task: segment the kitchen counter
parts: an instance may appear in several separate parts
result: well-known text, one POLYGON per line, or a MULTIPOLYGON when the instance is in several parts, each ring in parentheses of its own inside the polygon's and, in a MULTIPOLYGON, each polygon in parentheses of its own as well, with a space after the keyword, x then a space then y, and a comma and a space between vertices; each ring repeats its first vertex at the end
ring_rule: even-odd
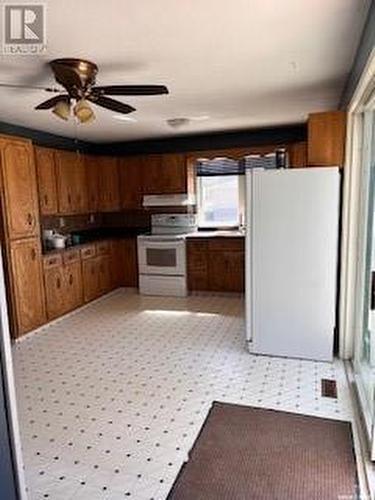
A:
POLYGON ((244 238, 245 236, 245 231, 243 230, 211 230, 206 231, 202 230, 190 234, 189 233, 188 238, 244 238))
POLYGON ((136 236, 145 232, 144 228, 140 229, 131 229, 126 231, 122 230, 105 230, 81 232, 80 234, 82 237, 82 242, 78 244, 73 244, 61 249, 47 249, 43 248, 43 255, 50 255, 62 253, 71 250, 80 249, 88 245, 94 244, 100 242, 104 240, 111 240, 124 239, 135 238, 136 236))

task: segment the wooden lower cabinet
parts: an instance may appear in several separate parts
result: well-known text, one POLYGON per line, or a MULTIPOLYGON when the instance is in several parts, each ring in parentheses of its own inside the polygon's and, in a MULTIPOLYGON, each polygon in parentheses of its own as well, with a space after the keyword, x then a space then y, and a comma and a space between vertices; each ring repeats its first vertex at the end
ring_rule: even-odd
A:
POLYGON ((78 258, 70 258, 69 253, 64 256, 64 262, 61 254, 54 256, 44 256, 44 279, 46 300, 47 318, 51 320, 81 306, 83 302, 83 293, 81 263, 78 258))
POLYGON ((123 286, 136 288, 138 285, 138 268, 137 245, 137 237, 124 239, 123 242, 123 255, 124 277, 123 286))
POLYGON ((10 266, 11 297, 12 308, 13 330, 15 336, 21 335, 45 323, 46 319, 44 287, 43 286, 42 263, 41 247, 39 238, 29 238, 27 239, 17 240, 10 242, 8 255, 10 266))
POLYGON ((192 240, 187 240, 187 264, 188 286, 189 290, 202 291, 209 290, 208 275, 208 245, 206 241, 201 241, 197 239, 192 240))
POLYGON ((64 266, 64 286, 66 309, 68 311, 75 309, 79 307, 83 304, 83 288, 82 275, 81 262, 79 261, 64 266))
POLYGON ((58 266, 49 268, 45 268, 44 273, 44 279, 46 298, 46 302, 47 316, 48 320, 54 319, 65 313, 65 309, 63 289, 63 269, 62 264, 58 266))
POLYGON ((97 257, 98 264, 98 294, 99 296, 103 294, 108 293, 112 288, 111 272, 110 259, 109 255, 106 255, 97 257))
POLYGON ((188 283, 189 290, 204 291, 233 292, 244 292, 244 286, 245 265, 244 242, 244 238, 211 238, 207 239, 187 239, 187 261, 188 283))
POLYGON ((83 295, 85 303, 89 302, 95 299, 99 296, 99 276, 98 257, 93 257, 86 260, 82 261, 82 268, 83 290, 83 295))

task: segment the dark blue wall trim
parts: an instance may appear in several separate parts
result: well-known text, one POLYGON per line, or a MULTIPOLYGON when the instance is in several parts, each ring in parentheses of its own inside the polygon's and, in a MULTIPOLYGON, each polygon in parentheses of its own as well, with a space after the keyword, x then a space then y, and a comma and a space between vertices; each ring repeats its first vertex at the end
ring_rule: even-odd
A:
POLYGON ((18 496, 17 485, 15 475, 9 427, 7 407, 4 386, 4 379, 2 361, 0 357, 0 498, 8 500, 17 500, 18 496))
POLYGON ((375 46, 375 1, 373 0, 370 7, 365 25, 351 71, 344 89, 341 100, 341 108, 345 109, 349 103, 352 96, 356 88, 362 74, 371 52, 375 46))
POLYGON ((256 129, 249 129, 236 131, 183 136, 160 139, 125 142, 103 143, 94 143, 79 141, 37 130, 0 122, 0 134, 29 138, 37 145, 60 149, 75 150, 79 149, 81 152, 94 154, 125 155, 149 153, 185 152, 192 151, 264 145, 269 144, 282 144, 306 140, 307 134, 306 124, 302 124, 256 129))
POLYGON ((91 144, 86 142, 73 140, 73 139, 37 130, 2 122, 0 122, 0 134, 22 137, 27 138, 32 140, 34 144, 59 149, 77 150, 78 149, 83 152, 89 151, 91 144))
POLYGON ((282 144, 306 140, 307 134, 306 124, 298 124, 280 127, 274 127, 259 129, 250 129, 231 132, 211 133, 212 134, 182 136, 156 140, 146 140, 130 142, 122 142, 99 144, 92 144, 91 151, 95 154, 101 154, 126 155, 148 153, 186 152, 193 151, 239 147, 256 146, 270 144, 282 144))

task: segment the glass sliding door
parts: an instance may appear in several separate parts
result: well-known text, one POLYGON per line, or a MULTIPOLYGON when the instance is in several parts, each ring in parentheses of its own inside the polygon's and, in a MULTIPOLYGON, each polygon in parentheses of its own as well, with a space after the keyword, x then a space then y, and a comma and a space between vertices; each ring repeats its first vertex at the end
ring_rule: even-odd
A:
POLYGON ((374 436, 375 410, 375 216, 374 212, 375 208, 375 113, 371 101, 356 117, 358 130, 359 148, 361 164, 360 203, 359 209, 358 226, 357 298, 356 311, 356 335, 354 365, 357 388, 369 438, 372 443, 372 458, 375 459, 374 436))

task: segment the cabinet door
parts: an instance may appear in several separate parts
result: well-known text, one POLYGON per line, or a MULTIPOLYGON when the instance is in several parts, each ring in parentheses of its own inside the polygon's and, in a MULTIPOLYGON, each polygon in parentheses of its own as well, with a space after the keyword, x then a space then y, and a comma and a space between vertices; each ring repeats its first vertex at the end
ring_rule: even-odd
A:
POLYGON ((188 284, 189 290, 208 290, 208 263, 207 244, 205 241, 193 240, 187 240, 187 262, 188 284))
POLYGON ((26 141, 1 139, 0 142, 2 171, 3 197, 3 210, 6 224, 6 228, 10 239, 37 236, 39 232, 38 203, 36 175, 34 160, 34 155, 31 143, 26 141))
POLYGON ((113 157, 99 157, 99 177, 100 181, 99 188, 99 199, 100 211, 106 212, 115 211, 120 208, 120 203, 119 180, 117 159, 113 157))
POLYGON ((66 312, 64 285, 63 266, 60 266, 48 268, 44 270, 44 278, 46 298, 47 318, 51 320, 60 316, 66 312))
POLYGON ((177 193, 187 193, 187 170, 186 166, 185 155, 181 154, 166 154, 162 156, 162 162, 160 176, 161 188, 163 193, 168 193, 172 194, 177 193))
POLYGON ((130 287, 138 287, 138 269, 137 246, 137 242, 136 238, 128 238, 123 241, 123 279, 123 286, 130 287))
POLYGON ((240 252, 227 252, 224 256, 226 268, 226 287, 227 291, 234 292, 244 292, 245 266, 245 258, 244 253, 240 252))
POLYGON ((82 270, 83 292, 83 297, 85 303, 93 300, 98 297, 99 293, 99 275, 98 258, 94 257, 82 261, 82 270))
POLYGON ((57 184, 58 199, 59 213, 64 214, 69 214, 84 213, 88 211, 87 189, 86 176, 86 168, 82 157, 79 153, 68 151, 57 151, 55 156, 56 160, 57 184))
POLYGON ((107 293, 111 290, 111 273, 110 258, 107 254, 106 256, 102 256, 98 257, 98 271, 99 289, 98 293, 101 295, 107 293))
POLYGON ((163 190, 164 182, 162 178, 162 159, 161 155, 146 155, 142 157, 143 169, 143 190, 145 194, 162 194, 163 190))
POLYGON ((138 156, 136 157, 127 157, 119 159, 119 181, 120 187, 121 209, 142 209, 143 193, 143 168, 144 166, 143 157, 138 156))
POLYGON ((85 156, 86 176, 87 181, 88 201, 88 208, 90 212, 98 212, 100 208, 99 193, 100 185, 99 174, 99 170, 100 166, 98 161, 98 157, 94 156, 85 156))
POLYGON ((293 144, 288 148, 289 156, 289 163, 290 167, 296 168, 300 168, 307 167, 307 142, 299 142, 293 144))
POLYGON ((309 115, 308 122, 308 162, 309 166, 344 166, 344 160, 345 139, 346 131, 346 113, 343 111, 334 111, 330 112, 314 113, 309 115))
POLYGON ((41 250, 39 238, 31 238, 11 242, 9 250, 11 269, 11 281, 12 299, 16 331, 17 335, 25 333, 43 324, 46 320, 45 303, 41 258, 41 250))
POLYGON ((64 291, 66 306, 67 310, 72 310, 82 305, 83 301, 82 273, 81 268, 81 263, 82 262, 78 261, 64 266, 64 291))
POLYGON ((39 205, 41 214, 45 215, 58 214, 56 176, 54 150, 46 148, 35 147, 35 154, 37 173, 37 180, 39 196, 39 205))

